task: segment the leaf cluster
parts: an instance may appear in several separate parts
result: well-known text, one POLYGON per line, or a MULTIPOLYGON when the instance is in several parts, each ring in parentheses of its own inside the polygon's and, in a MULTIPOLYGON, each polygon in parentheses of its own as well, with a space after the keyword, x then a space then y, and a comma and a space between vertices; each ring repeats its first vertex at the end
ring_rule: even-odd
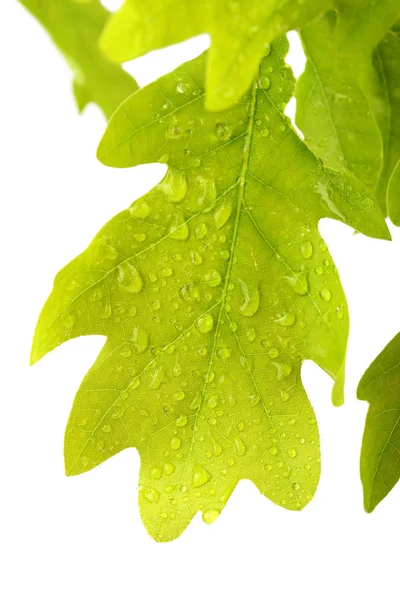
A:
MULTIPOLYGON (((98 160, 111 167, 124 168, 157 161, 169 167, 161 183, 104 226, 85 251, 59 273, 38 322, 32 349, 32 363, 68 339, 93 334, 105 336, 106 343, 77 393, 65 435, 65 469, 70 476, 87 471, 127 447, 136 447, 141 458, 139 504, 144 524, 153 538, 165 542, 178 536, 198 511, 211 524, 219 515, 240 478, 250 479, 267 498, 289 509, 301 510, 314 496, 320 473, 319 436, 315 416, 300 379, 301 362, 311 359, 334 379, 333 403, 342 404, 349 319, 345 297, 335 265, 317 228, 320 218, 334 218, 373 238, 390 239, 384 216, 400 225, 400 6, 398 0, 250 0, 180 0, 129 0, 112 16, 97 2, 20 0, 47 29, 74 69, 74 90, 80 108, 94 100, 110 119, 98 149, 98 160), (211 39, 210 50, 141 90, 118 63, 205 32, 211 39), (308 62, 297 84, 285 60, 288 47, 285 32, 298 30, 308 62), (283 112, 294 94, 297 101, 296 122, 305 139, 301 139, 283 112)), ((367 511, 373 509, 400 477, 399 394, 393 385, 400 361, 398 335, 363 376, 358 395, 371 403, 363 442, 361 470, 367 511)))

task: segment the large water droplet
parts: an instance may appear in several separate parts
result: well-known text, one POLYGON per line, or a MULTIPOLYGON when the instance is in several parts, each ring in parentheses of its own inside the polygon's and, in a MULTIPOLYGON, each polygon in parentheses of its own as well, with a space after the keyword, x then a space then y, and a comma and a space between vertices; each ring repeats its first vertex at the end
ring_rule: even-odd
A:
POLYGON ((260 294, 258 288, 250 289, 248 285, 242 280, 238 278, 244 297, 244 301, 242 305, 239 310, 243 316, 249 317, 253 316, 257 311, 259 307, 260 299, 260 294))
POLYGON ((235 441, 235 445, 236 451, 239 456, 243 456, 246 452, 247 448, 242 439, 241 438, 237 438, 235 441))
POLYGON ((184 241, 188 239, 189 235, 189 228, 182 214, 178 212, 175 216, 173 225, 171 227, 169 236, 173 239, 184 241))
POLYGON ((203 486, 206 483, 211 479, 211 474, 199 464, 196 464, 193 469, 192 474, 192 486, 196 488, 203 486))
POLYGON ((166 200, 173 203, 178 203, 182 201, 186 194, 187 188, 187 183, 186 178, 184 173, 170 167, 166 175, 162 181, 156 187, 165 194, 166 200))
POLYGON ((214 220, 217 228, 220 229, 224 226, 230 217, 232 212, 232 205, 229 203, 223 203, 216 211, 214 215, 214 220))
POLYGON ((140 292, 143 286, 143 282, 139 273, 137 269, 132 265, 128 262, 123 265, 119 265, 118 268, 117 278, 119 287, 123 290, 130 293, 136 293, 140 292))
POLYGON ((149 337, 147 331, 140 327, 141 326, 136 326, 133 330, 131 339, 134 345, 137 352, 140 353, 144 352, 147 349, 149 337))
POLYGON ((197 329, 202 333, 207 333, 212 330, 214 322, 213 321, 213 317, 209 314, 201 316, 197 321, 196 324, 197 329))
POLYGON ((302 272, 291 277, 287 277, 288 281, 295 293, 301 296, 307 294, 309 290, 309 286, 307 274, 302 272))
POLYGON ((129 209, 131 216, 137 219, 142 220, 146 218, 150 212, 150 208, 146 201, 138 199, 138 200, 134 202, 132 206, 129 209))
POLYGON ((309 241, 305 241, 307 242, 303 242, 300 246, 300 251, 302 255, 305 259, 310 259, 313 253, 313 246, 311 242, 309 241))

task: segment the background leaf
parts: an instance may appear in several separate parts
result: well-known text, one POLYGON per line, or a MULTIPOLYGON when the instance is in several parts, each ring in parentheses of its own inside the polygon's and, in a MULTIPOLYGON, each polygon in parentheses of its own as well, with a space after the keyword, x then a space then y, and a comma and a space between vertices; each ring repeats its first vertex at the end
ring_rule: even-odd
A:
POLYGON ((225 112, 211 114, 204 109, 204 54, 129 97, 113 116, 97 152, 103 163, 124 168, 147 162, 167 162, 170 168, 162 182, 105 226, 86 251, 60 272, 37 325, 32 354, 33 362, 69 338, 93 334, 105 335, 108 340, 77 394, 66 431, 65 456, 67 474, 77 474, 89 470, 126 447, 136 446, 141 458, 139 505, 144 523, 155 540, 169 540, 179 535, 199 509, 208 524, 217 518, 239 479, 250 478, 268 498, 290 509, 301 509, 312 498, 319 478, 319 436, 314 414, 300 379, 301 361, 311 359, 335 379, 334 402, 339 405, 343 399, 344 364, 348 327, 346 302, 334 264, 316 226, 321 217, 333 217, 375 237, 389 237, 379 209, 355 177, 325 169, 298 137, 281 111, 293 92, 293 76, 283 60, 288 45, 285 39, 273 45, 270 55, 263 60, 257 81, 242 102, 225 112))
POLYGON ((398 481, 400 473, 400 335, 398 333, 367 369, 359 384, 357 394, 360 399, 368 401, 370 405, 367 416, 361 453, 361 476, 364 492, 364 504, 366 512, 372 512, 398 481))
POLYGON ((247 91, 253 80, 267 45, 287 31, 304 25, 331 7, 333 0, 246 0, 248 1, 208 0, 201 2, 194 0, 164 0, 161 7, 159 0, 126 0, 121 9, 111 17, 102 37, 102 48, 110 59, 120 62, 134 58, 155 49, 179 42, 196 35, 207 32, 211 37, 211 47, 207 69, 207 86, 206 107, 212 110, 223 110, 233 105, 247 91))
POLYGON ((100 52, 97 46, 99 37, 109 13, 98 0, 84 3, 73 0, 20 0, 21 4, 26 7, 48 32, 59 49, 68 61, 74 73, 73 89, 79 110, 82 111, 88 102, 93 102, 99 105, 108 119, 116 108, 125 98, 138 89, 137 85, 134 79, 120 67, 108 61, 100 52))
POLYGON ((396 55, 388 45, 388 37, 375 49, 400 14, 400 6, 397 0, 387 0, 377 3, 372 0, 358 0, 354 2, 342 0, 336 2, 337 11, 332 11, 311 25, 302 29, 301 36, 307 59, 306 69, 298 83, 296 121, 313 151, 331 166, 336 168, 341 165, 351 171, 372 190, 376 191, 381 206, 386 215, 386 189, 395 147, 391 131, 395 125, 391 116, 391 82, 394 78, 390 64, 395 62, 396 55), (385 174, 381 177, 382 169, 385 174))

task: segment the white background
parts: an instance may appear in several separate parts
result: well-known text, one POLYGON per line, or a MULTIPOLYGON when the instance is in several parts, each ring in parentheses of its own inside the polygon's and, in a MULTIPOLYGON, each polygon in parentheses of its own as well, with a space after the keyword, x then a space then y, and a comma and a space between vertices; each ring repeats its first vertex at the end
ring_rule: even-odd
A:
MULTIPOLYGON (((89 473, 73 478, 64 477, 63 434, 74 394, 104 341, 100 338, 81 338, 65 344, 32 368, 28 366, 31 340, 37 316, 52 286, 53 277, 60 268, 85 248, 96 232, 111 217, 149 189, 162 177, 165 166, 151 165, 125 170, 108 169, 96 161, 95 150, 106 124, 99 110, 92 105, 79 118, 71 93, 69 70, 37 23, 15 1, 3 6, 0 45, 2 91, 0 95, 1 209, 1 329, 0 333, 2 406, 0 430, 1 489, 1 563, 0 596, 6 600, 120 600, 142 598, 170 600, 224 599, 323 600, 333 598, 398 599, 400 512, 400 484, 371 516, 364 513, 358 468, 359 452, 367 405, 355 399, 356 384, 368 364, 400 328, 399 285, 400 234, 392 227, 393 243, 371 240, 334 221, 323 221, 320 228, 338 265, 352 316, 345 406, 338 409, 330 404, 331 380, 311 363, 303 366, 303 379, 319 420, 322 449, 322 476, 316 497, 302 513, 291 513, 265 499, 248 480, 240 483, 216 524, 207 527, 198 515, 180 538, 170 544, 158 544, 149 537, 141 523, 137 506, 138 455, 134 449, 123 452, 89 473)), ((203 37, 130 63, 129 69, 143 85, 199 53, 208 43, 203 37)), ((296 46, 289 59, 298 73, 304 60, 296 46)))

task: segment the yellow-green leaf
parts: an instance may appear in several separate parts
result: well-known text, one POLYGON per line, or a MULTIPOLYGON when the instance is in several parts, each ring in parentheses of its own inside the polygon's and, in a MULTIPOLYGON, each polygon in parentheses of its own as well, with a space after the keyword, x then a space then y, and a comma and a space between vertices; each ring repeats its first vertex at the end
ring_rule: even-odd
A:
POLYGON ((207 113, 204 104, 204 54, 129 97, 112 117, 97 154, 109 166, 128 167, 147 162, 167 162, 168 173, 155 188, 109 222, 83 253, 58 273, 53 290, 39 319, 31 357, 35 361, 64 341, 82 335, 99 334, 108 339, 77 394, 66 431, 65 456, 67 474, 78 474, 90 469, 127 447, 137 447, 141 459, 139 503, 144 524, 155 539, 165 541, 178 537, 198 510, 207 524, 216 520, 240 478, 250 479, 267 498, 291 510, 303 509, 315 493, 320 471, 319 435, 314 413, 301 382, 300 371, 303 360, 311 359, 335 379, 334 403, 342 403, 348 320, 346 301, 335 266, 317 227, 322 217, 336 218, 369 235, 385 238, 389 235, 379 209, 355 176, 325 168, 298 137, 282 111, 293 91, 293 76, 283 60, 288 47, 285 38, 272 46, 271 54, 263 59, 256 82, 241 102, 225 112, 207 113))

